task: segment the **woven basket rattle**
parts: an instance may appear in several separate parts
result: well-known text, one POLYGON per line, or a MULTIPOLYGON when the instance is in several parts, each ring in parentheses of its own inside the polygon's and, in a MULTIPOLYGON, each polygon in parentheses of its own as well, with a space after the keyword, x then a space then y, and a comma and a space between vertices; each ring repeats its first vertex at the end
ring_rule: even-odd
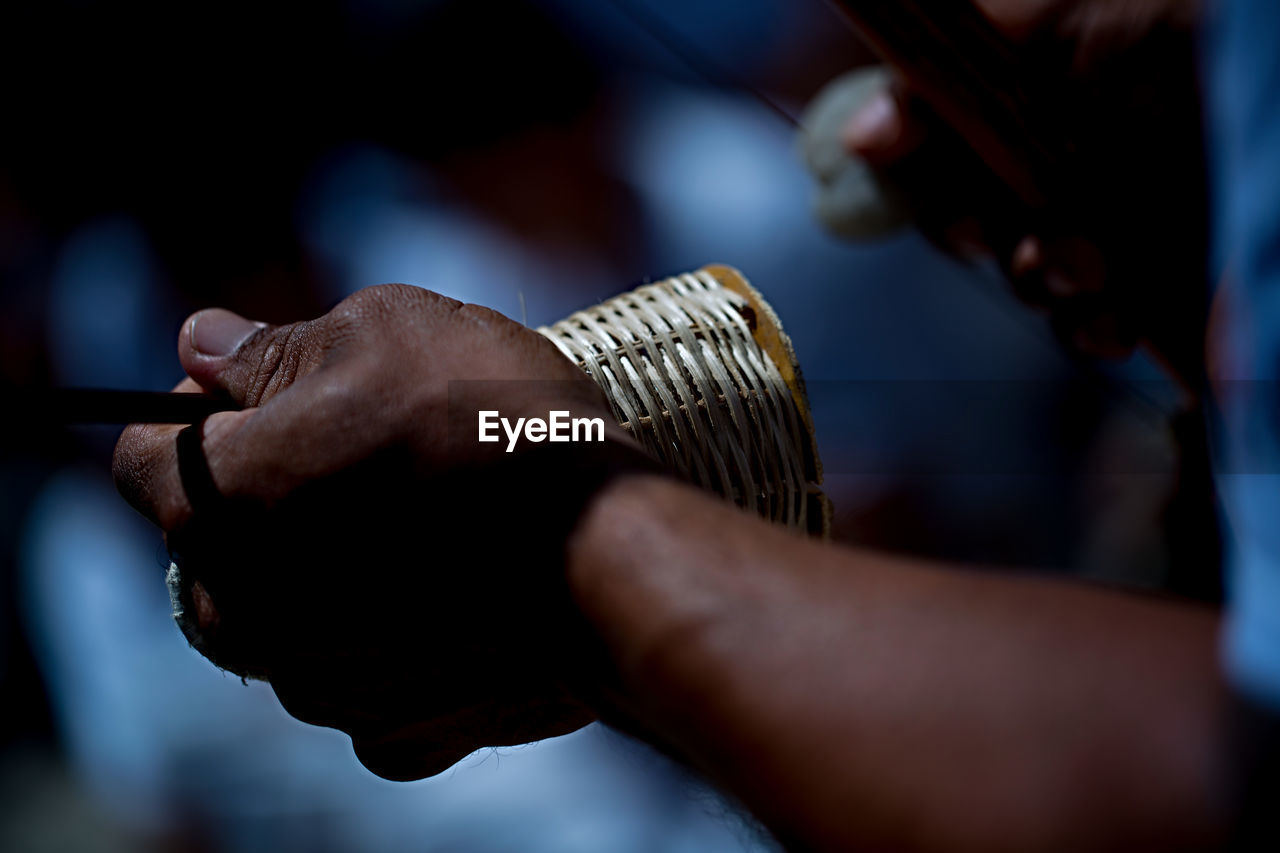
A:
POLYGON ((771 307, 735 268, 712 264, 697 271, 642 286, 539 330, 604 389, 618 422, 652 454, 685 478, 773 522, 823 537, 829 535, 831 507, 821 490, 822 472, 803 378, 792 346, 771 307))

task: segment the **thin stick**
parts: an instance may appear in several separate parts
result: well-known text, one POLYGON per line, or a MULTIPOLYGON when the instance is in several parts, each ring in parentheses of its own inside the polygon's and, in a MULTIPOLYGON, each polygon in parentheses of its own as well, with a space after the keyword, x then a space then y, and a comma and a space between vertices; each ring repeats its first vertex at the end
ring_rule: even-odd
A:
POLYGON ((153 423, 189 424, 196 423, 217 412, 237 410, 242 407, 227 399, 196 394, 117 390, 111 389, 53 389, 40 396, 44 397, 35 410, 43 413, 54 422, 64 424, 108 424, 153 423))
POLYGON ((726 89, 737 89, 750 95, 792 127, 802 129, 800 121, 778 102, 750 83, 743 76, 728 69, 678 32, 667 21, 645 5, 631 0, 608 0, 612 6, 705 81, 713 86, 726 89))

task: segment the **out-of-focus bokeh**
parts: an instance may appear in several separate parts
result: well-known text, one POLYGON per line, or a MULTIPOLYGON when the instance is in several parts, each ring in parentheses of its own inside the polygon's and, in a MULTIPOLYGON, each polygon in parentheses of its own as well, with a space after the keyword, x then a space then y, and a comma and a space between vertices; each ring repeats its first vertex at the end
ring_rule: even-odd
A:
MULTIPOLYGON (((1176 587, 1178 555, 1166 536, 1179 460, 1165 418, 1173 403, 1148 364, 1105 370, 1068 361, 1040 319, 1020 308, 990 269, 950 261, 912 233, 857 247, 827 237, 810 216, 812 190, 787 122, 827 80, 871 58, 822 0, 493 0, 320 0, 293 8, 228 0, 217 4, 46 0, 0 10, 0 118, 0 374, 6 387, 83 386, 167 389, 181 376, 173 346, 184 315, 213 304, 271 322, 316 315, 358 287, 398 280, 490 306, 535 326, 649 279, 720 261, 740 267, 779 311, 807 373, 840 539, 973 561, 1176 587)), ((109 476, 113 429, 31 430, 26 412, 8 409, 0 453, 0 850, 613 851, 771 850, 771 841, 730 803, 664 757, 599 726, 530 747, 481 752, 433 780, 398 785, 374 778, 356 763, 345 736, 291 720, 263 684, 242 685, 189 650, 168 616, 161 537, 116 496, 109 476)))

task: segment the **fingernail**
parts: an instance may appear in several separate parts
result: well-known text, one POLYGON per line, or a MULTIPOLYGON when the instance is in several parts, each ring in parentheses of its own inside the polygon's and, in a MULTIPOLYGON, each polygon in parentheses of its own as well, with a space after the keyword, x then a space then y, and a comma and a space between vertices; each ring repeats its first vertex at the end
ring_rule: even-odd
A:
POLYGON ((1039 271, 1044 263, 1043 250, 1039 239, 1033 236, 1027 236, 1021 240, 1015 248, 1010 264, 1010 269, 1013 276, 1020 277, 1039 271))
POLYGON ((199 354, 214 357, 224 357, 234 353, 247 338, 260 328, 261 324, 255 323, 227 310, 214 308, 199 312, 192 318, 189 330, 189 338, 192 349, 199 354))
POLYGON ((1010 261, 1010 282, 1016 297, 1030 306, 1038 308, 1048 307, 1051 300, 1051 295, 1046 285, 1046 274, 1043 264, 1044 260, 1040 243, 1037 238, 1029 236, 1020 241, 1016 247, 1010 261))
POLYGON ((888 92, 880 91, 852 116, 844 128, 843 139, 846 146, 857 151, 866 151, 886 147, 892 143, 897 134, 897 105, 888 92))

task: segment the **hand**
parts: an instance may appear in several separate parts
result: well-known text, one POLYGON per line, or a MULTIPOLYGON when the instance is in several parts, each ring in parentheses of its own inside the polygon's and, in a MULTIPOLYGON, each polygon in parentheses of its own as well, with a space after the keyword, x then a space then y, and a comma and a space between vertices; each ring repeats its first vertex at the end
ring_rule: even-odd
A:
POLYGON ((184 573, 183 605, 193 616, 196 647, 230 670, 268 679, 287 710, 302 720, 347 731, 363 764, 389 779, 432 775, 481 746, 520 743, 570 731, 593 718, 569 686, 591 647, 562 582, 563 541, 602 470, 600 445, 528 445, 509 455, 505 445, 477 442, 477 410, 494 408, 505 417, 546 417, 552 409, 605 420, 609 449, 626 460, 639 453, 612 418, 599 389, 540 335, 488 310, 415 288, 393 285, 362 290, 317 320, 272 327, 215 308, 192 316, 179 336, 179 356, 189 376, 177 390, 227 394, 244 409, 215 415, 193 428, 137 424, 124 431, 114 458, 115 475, 122 494, 163 529, 184 573))
MULTIPOLYGON (((1056 330, 1067 343, 1089 355, 1123 356, 1142 338, 1181 376, 1195 376, 1203 359, 1206 197, 1193 43, 1197 4, 1188 0, 1143 0, 1121 3, 1110 0, 977 0, 977 4, 1006 36, 1022 47, 1028 70, 1049 83, 1055 95, 1036 105, 1073 136, 1071 199, 1052 198, 1053 225, 1029 222, 1007 190, 995 186, 988 169, 903 83, 870 100, 845 127, 845 146, 900 185, 912 203, 914 219, 935 241, 960 254, 994 252, 1023 300, 1049 311, 1056 330)), ((988 160, 999 155, 980 150, 988 160)))

